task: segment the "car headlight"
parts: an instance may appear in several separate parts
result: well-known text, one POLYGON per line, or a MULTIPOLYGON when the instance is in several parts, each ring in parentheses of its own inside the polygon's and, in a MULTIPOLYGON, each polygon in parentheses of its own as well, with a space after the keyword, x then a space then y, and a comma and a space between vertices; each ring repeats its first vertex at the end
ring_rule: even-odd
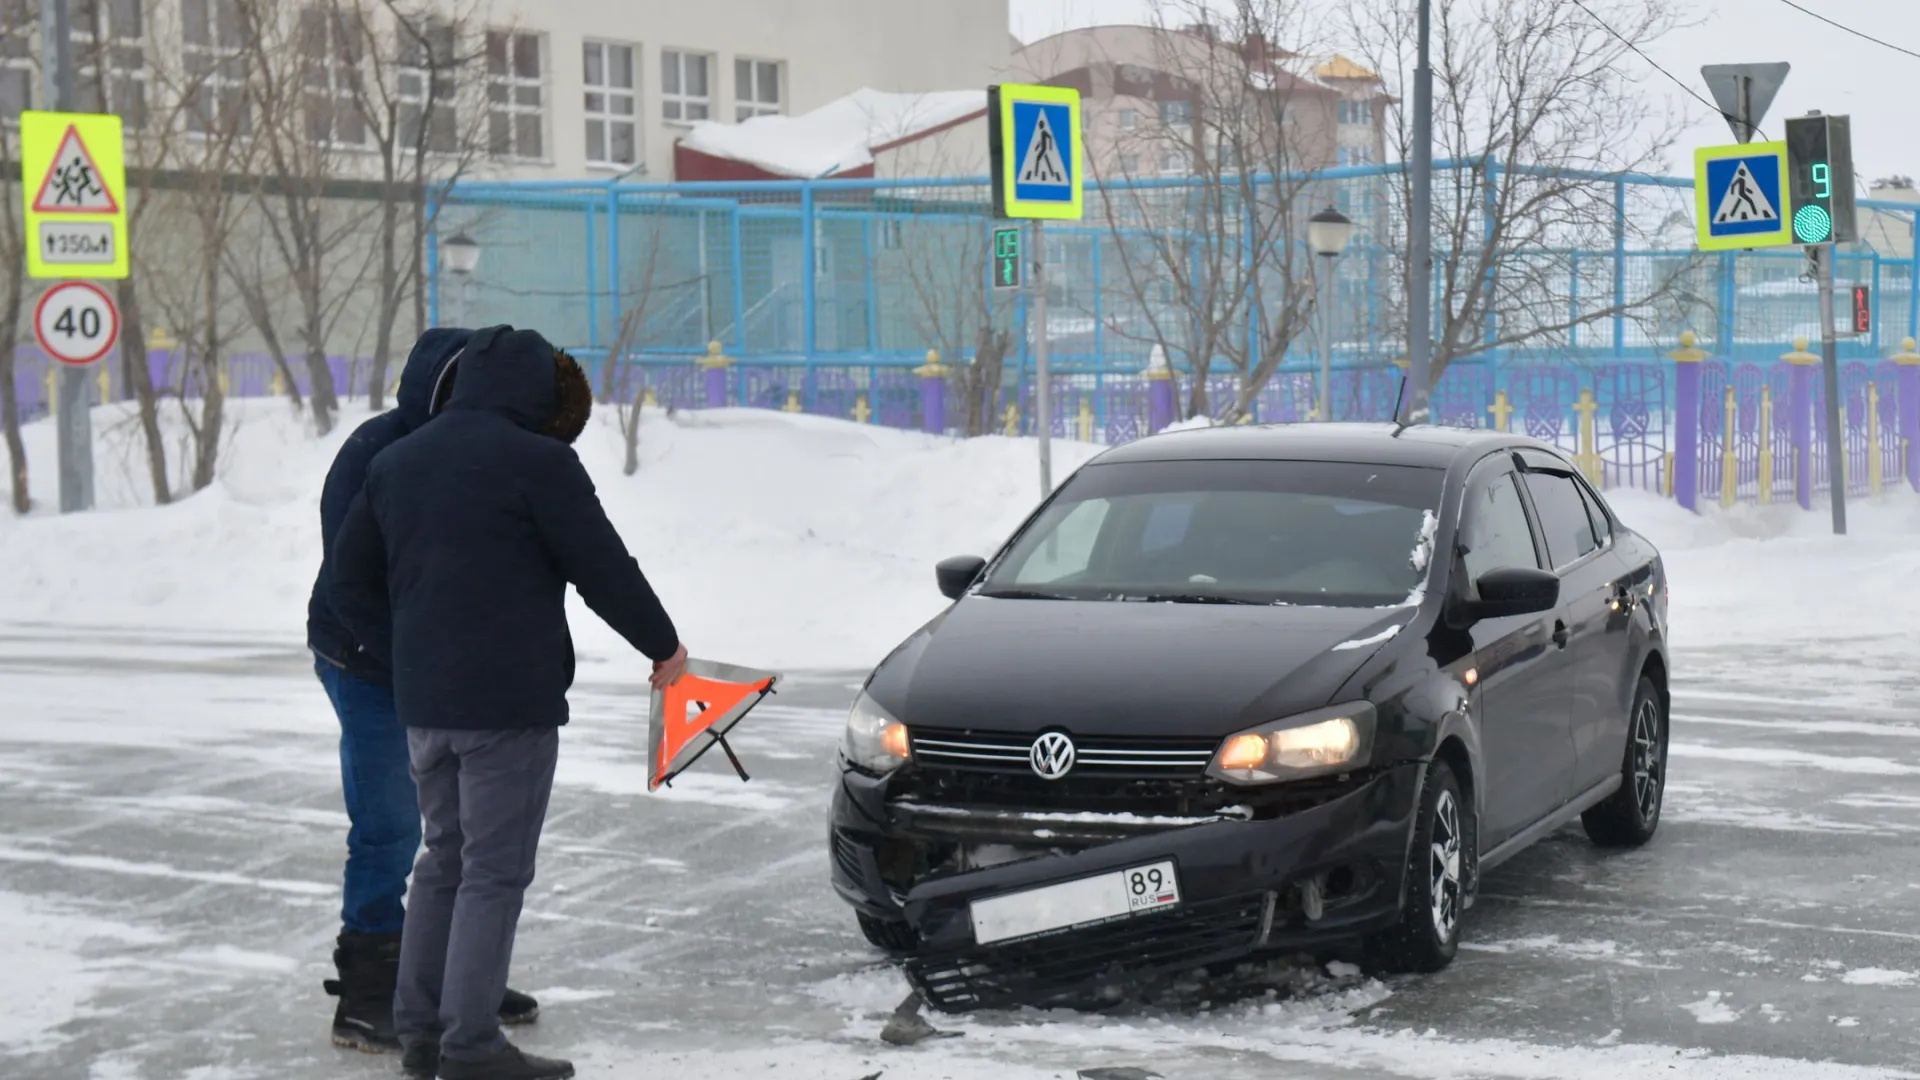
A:
POLYGON ((862 691, 849 713, 843 743, 843 752, 849 763, 878 774, 888 772, 906 763, 910 755, 908 729, 862 691))
POLYGON ((1289 717, 1225 738, 1208 767, 1208 775, 1236 785, 1265 784, 1348 771, 1364 764, 1370 758, 1377 712, 1370 703, 1355 702, 1289 717))

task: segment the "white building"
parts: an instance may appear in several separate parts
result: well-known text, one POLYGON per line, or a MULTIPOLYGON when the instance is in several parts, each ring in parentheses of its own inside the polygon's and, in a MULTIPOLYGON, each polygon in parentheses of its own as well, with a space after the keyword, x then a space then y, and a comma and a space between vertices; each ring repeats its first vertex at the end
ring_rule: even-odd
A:
POLYGON ((1009 64, 1008 0, 630 0, 616 4, 577 0, 497 0, 489 21, 499 28, 489 43, 490 120, 501 152, 495 172, 517 178, 598 177, 630 172, 636 178, 672 180, 673 145, 696 120, 734 122, 761 114, 803 114, 866 87, 887 93, 980 89, 1002 77, 1009 64))

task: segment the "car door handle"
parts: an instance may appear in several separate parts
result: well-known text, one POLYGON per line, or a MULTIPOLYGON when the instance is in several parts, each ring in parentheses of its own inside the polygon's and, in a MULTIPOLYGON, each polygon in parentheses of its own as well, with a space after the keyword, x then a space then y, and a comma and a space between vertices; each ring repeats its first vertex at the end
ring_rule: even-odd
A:
POLYGON ((1556 647, 1564 649, 1567 645, 1569 640, 1569 630, 1564 621, 1556 620, 1551 638, 1556 647))

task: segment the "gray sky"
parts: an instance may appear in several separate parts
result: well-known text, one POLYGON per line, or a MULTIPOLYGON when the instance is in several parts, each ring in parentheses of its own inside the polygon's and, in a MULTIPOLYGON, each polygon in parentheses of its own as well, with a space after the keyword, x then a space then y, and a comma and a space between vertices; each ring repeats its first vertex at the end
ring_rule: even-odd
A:
MULTIPOLYGON (((1648 51, 1653 60, 1711 101, 1698 73, 1702 64, 1788 61, 1794 67, 1761 128, 1767 137, 1780 138, 1782 118, 1812 110, 1851 114, 1856 172, 1863 182, 1893 173, 1920 176, 1920 60, 1860 39, 1775 0, 1696 0, 1689 21, 1699 24, 1672 34, 1648 51)), ((1011 0, 1013 32, 1026 42, 1068 28, 1105 23, 1143 21, 1152 6, 1150 0, 1011 0)), ((1920 52, 1920 0, 1798 0, 1801 6, 1905 48, 1920 52)), ((1693 122, 1681 140, 1681 149, 1734 142, 1723 120, 1648 65, 1641 65, 1643 88, 1657 99, 1683 105, 1693 122)), ((1675 155, 1666 172, 1677 175, 1692 171, 1691 152, 1675 155)))

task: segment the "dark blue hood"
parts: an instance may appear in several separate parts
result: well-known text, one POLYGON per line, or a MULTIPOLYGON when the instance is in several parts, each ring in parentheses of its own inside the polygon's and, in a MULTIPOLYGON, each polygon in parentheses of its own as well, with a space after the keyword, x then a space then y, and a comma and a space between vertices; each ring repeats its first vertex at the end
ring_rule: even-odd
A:
POLYGON ((446 406, 449 411, 481 411, 503 416, 528 431, 541 432, 549 425, 559 405, 553 346, 538 332, 498 326, 475 331, 462 361, 452 397, 446 406))
POLYGON ((473 331, 461 328, 433 328, 426 331, 418 340, 407 358, 396 395, 395 409, 406 431, 418 430, 431 418, 434 393, 449 367, 469 341, 473 331))

